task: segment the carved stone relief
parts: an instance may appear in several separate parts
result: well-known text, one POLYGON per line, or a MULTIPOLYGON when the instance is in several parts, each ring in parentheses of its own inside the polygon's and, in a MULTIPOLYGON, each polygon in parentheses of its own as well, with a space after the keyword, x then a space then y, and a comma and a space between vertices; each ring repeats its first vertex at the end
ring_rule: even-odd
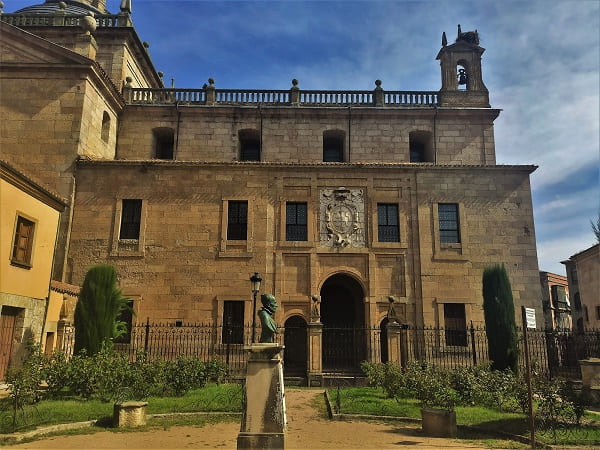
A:
POLYGON ((365 223, 364 206, 364 193, 363 189, 348 189, 342 187, 335 189, 323 189, 320 193, 320 245, 335 248, 356 247, 365 247, 364 225, 365 223))

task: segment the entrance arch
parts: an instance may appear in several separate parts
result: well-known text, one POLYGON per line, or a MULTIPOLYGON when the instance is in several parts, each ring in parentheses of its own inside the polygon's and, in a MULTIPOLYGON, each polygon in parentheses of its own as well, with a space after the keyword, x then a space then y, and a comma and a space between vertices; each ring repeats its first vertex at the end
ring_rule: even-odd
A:
POLYGON ((323 370, 351 372, 360 371, 360 364, 365 358, 366 342, 364 304, 364 292, 360 283, 353 277, 347 274, 337 273, 328 278, 321 287, 321 320, 323 327, 322 353, 323 357, 323 370))
POLYGON ((293 315, 286 320, 284 324, 284 371, 287 376, 305 376, 307 369, 307 323, 300 315, 293 315))

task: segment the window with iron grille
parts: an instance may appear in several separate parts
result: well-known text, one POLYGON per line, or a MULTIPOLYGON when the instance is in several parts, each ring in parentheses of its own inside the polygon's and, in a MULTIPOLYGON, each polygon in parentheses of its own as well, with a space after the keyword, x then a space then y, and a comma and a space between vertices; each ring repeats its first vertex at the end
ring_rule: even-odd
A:
POLYGON ((34 233, 35 223, 21 216, 17 216, 17 221, 14 239, 14 243, 11 261, 12 265, 16 265, 30 267, 31 265, 31 261, 34 233))
POLYGON ((247 227, 248 205, 248 201, 228 201, 228 213, 227 236, 227 240, 247 240, 247 227))
POLYGON ((142 208, 142 199, 122 199, 122 210, 120 230, 119 239, 125 240, 127 239, 138 240, 140 235, 141 212, 142 208))
POLYGON ((244 344, 244 301, 224 301, 223 310, 223 317, 222 340, 224 344, 244 344))
POLYGON ((446 303, 444 306, 444 318, 445 336, 446 346, 467 346, 467 341, 465 308, 465 304, 451 303, 446 303))
POLYGON ((378 242, 400 242, 399 233, 398 210, 398 204, 393 204, 380 203, 377 205, 378 225, 378 242))
POLYGON ((438 206, 439 230, 441 243, 460 243, 459 221, 458 212, 458 204, 448 204, 440 203, 438 206))
POLYGON ((286 241, 307 241, 307 203, 303 202, 286 202, 286 241))

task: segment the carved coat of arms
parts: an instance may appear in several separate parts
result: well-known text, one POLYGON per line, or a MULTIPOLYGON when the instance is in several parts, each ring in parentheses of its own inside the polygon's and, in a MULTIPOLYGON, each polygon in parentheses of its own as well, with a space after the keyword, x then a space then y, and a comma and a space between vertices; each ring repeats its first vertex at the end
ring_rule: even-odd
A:
POLYGON ((349 247, 364 247, 364 201, 362 189, 348 189, 341 187, 337 189, 325 189, 321 191, 320 200, 320 217, 321 221, 320 232, 320 237, 321 245, 340 248, 349 247))

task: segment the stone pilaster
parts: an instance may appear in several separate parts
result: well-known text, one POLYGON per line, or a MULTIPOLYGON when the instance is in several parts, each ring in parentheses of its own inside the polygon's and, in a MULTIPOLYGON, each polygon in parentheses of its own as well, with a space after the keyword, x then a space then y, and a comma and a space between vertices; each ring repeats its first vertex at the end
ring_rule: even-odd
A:
POLYGON ((322 336, 323 324, 319 322, 315 322, 307 324, 308 330, 307 336, 308 340, 308 369, 307 378, 309 387, 314 386, 322 386, 323 382, 322 371, 322 336))
POLYGON ((387 331, 388 357, 388 361, 397 364, 401 364, 402 360, 401 355, 401 325, 396 322, 390 322, 386 325, 387 331))

